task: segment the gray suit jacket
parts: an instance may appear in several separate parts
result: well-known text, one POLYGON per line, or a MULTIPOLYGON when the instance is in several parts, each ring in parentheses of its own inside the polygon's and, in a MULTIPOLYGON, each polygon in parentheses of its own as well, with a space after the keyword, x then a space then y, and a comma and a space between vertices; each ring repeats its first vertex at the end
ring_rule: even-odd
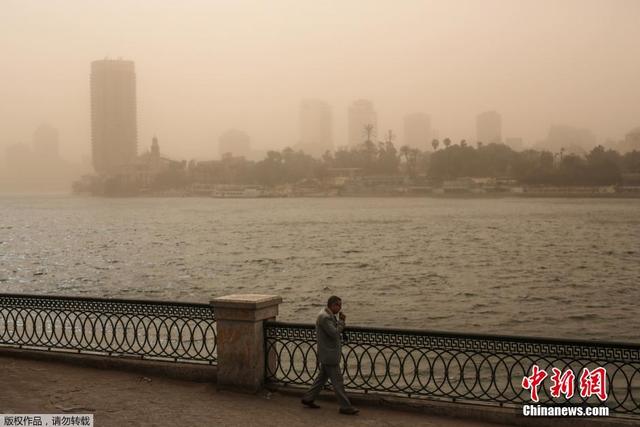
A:
POLYGON ((341 358, 341 333, 345 326, 344 322, 336 319, 336 318, 327 307, 319 313, 316 324, 318 360, 321 364, 328 365, 339 365, 341 358))

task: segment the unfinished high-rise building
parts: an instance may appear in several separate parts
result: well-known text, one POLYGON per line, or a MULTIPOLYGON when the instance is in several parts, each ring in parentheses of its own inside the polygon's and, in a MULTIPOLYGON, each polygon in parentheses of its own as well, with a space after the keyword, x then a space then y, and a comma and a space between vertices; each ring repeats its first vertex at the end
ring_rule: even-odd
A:
POLYGON ((502 122, 500 114, 495 111, 487 111, 478 115, 476 119, 477 141, 489 144, 490 143, 502 143, 502 122))
POLYGON ((118 172, 135 161, 137 154, 136 75, 133 61, 105 59, 91 62, 91 119, 92 153, 93 165, 96 172, 100 174, 113 174, 118 172))

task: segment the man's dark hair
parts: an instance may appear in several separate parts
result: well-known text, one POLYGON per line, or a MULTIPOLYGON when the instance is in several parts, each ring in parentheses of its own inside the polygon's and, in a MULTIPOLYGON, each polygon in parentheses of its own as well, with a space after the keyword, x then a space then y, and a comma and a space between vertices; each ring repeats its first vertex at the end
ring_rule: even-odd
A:
POLYGON ((334 296, 330 296, 327 302, 327 306, 329 307, 334 304, 338 302, 341 302, 341 298, 337 296, 333 295, 334 296))

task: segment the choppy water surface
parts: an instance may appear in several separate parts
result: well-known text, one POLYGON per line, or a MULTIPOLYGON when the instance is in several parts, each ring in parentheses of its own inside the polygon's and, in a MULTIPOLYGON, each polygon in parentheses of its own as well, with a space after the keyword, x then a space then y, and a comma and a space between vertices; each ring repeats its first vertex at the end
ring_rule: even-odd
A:
POLYGON ((234 293, 266 293, 284 296, 280 320, 311 322, 329 294, 342 295, 349 323, 426 329, 638 341, 640 285, 640 200, 360 198, 350 199, 100 199, 64 197, 4 197, 0 197, 0 292, 16 292, 159 299, 207 302, 211 297, 234 293))

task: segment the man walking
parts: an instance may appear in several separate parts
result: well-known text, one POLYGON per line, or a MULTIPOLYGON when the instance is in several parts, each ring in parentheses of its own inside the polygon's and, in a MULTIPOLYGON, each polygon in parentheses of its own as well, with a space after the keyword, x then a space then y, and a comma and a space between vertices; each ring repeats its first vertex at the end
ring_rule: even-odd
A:
POLYGON ((342 302, 338 296, 332 296, 328 299, 327 306, 319 313, 316 324, 318 366, 318 374, 312 386, 305 394, 302 399, 302 405, 316 409, 320 407, 314 402, 328 379, 330 379, 339 403, 341 414, 354 415, 360 411, 352 406, 345 392, 340 364, 341 354, 341 334, 345 326, 346 316, 341 312, 342 302))

